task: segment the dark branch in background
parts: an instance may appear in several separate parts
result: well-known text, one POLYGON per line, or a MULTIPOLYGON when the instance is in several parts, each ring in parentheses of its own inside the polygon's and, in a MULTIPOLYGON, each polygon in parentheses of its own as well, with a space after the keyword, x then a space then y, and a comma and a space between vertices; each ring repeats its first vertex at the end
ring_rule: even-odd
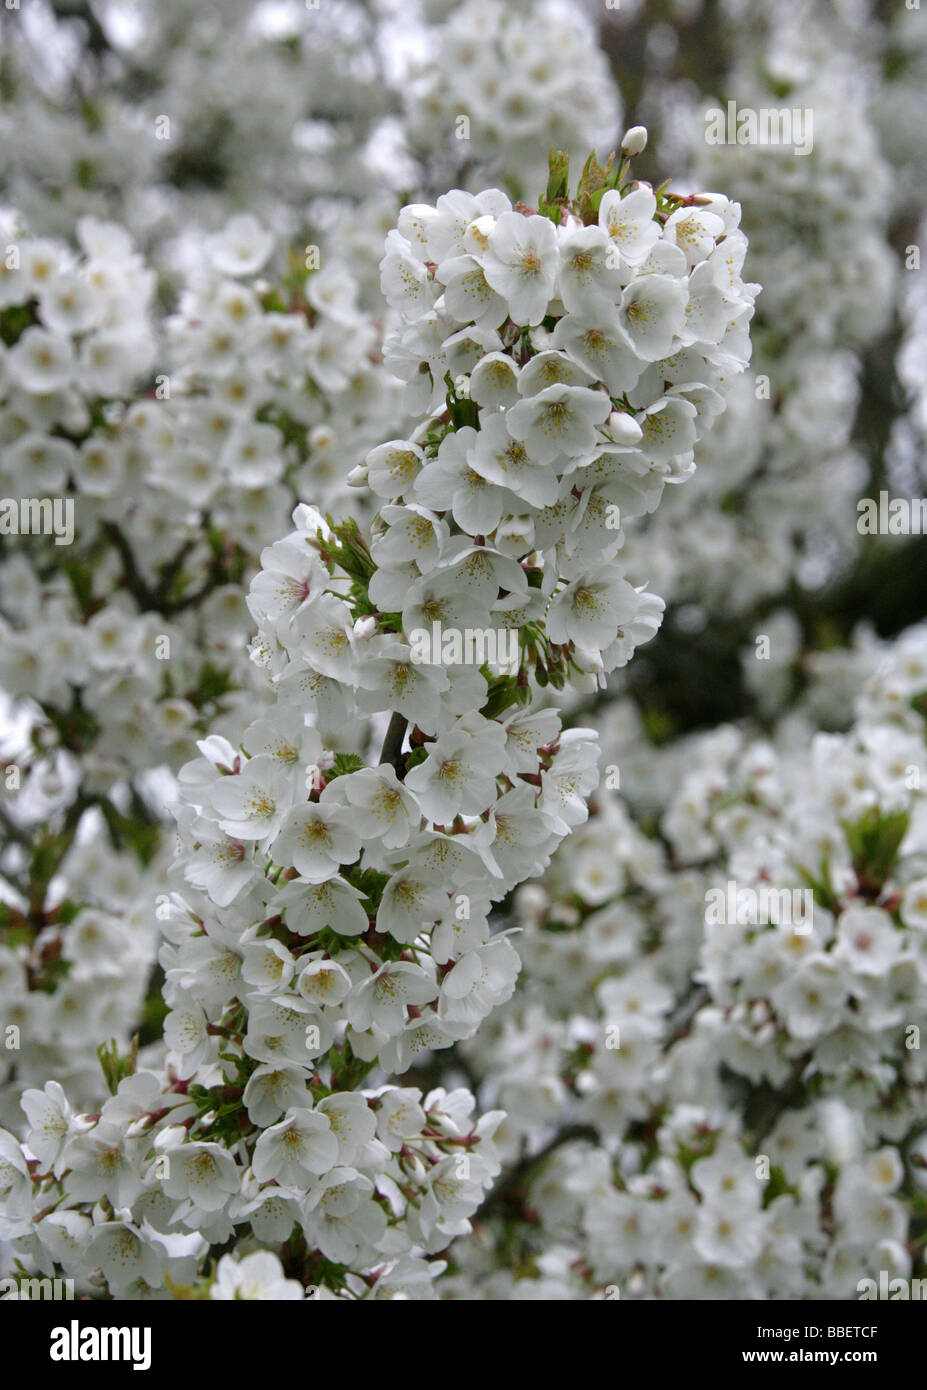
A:
POLYGON ((535 1169, 541 1164, 557 1149, 567 1143, 584 1140, 594 1144, 599 1143, 599 1132, 594 1126, 587 1124, 570 1124, 559 1131, 542 1148, 534 1153, 524 1155, 518 1162, 491 1191, 487 1199, 479 1209, 474 1219, 480 1221, 504 1211, 505 1207, 516 1207, 516 1216, 521 1214, 519 1210, 527 1195, 527 1184, 535 1169))
POLYGON ((790 1109, 800 1107, 807 1100, 804 1073, 813 1058, 813 1053, 807 1051, 795 1060, 785 1085, 780 1089, 769 1086, 763 1087, 751 1096, 744 1115, 746 1131, 753 1133, 753 1147, 758 1147, 769 1135, 782 1115, 790 1109))
MULTIPOLYGON (((603 690, 579 703, 568 714, 565 723, 579 726, 614 700, 630 693, 661 729, 661 737, 679 735, 749 717, 764 725, 753 695, 745 686, 740 654, 751 647, 755 630, 767 616, 784 607, 801 623, 806 652, 849 644, 857 624, 867 619, 883 639, 891 638, 927 615, 927 536, 894 541, 876 540, 866 544, 850 573, 835 585, 818 591, 803 590, 793 583, 785 592, 765 600, 740 618, 726 619, 714 613, 706 630, 693 634, 674 625, 672 608, 663 627, 650 644, 638 650, 623 685, 603 690)), ((799 672, 799 688, 805 679, 799 672)))
POLYGON ((401 780, 404 771, 403 766, 402 745, 408 722, 406 718, 397 712, 392 714, 383 745, 379 761, 381 765, 385 763, 391 764, 401 780))
POLYGON ((101 523, 101 529, 117 550, 121 560, 125 585, 141 609, 146 610, 151 607, 151 593, 136 564, 134 554, 128 540, 116 522, 106 520, 101 523))
POLYGON ((112 44, 103 26, 97 16, 90 0, 52 0, 51 5, 52 12, 59 21, 77 21, 85 27, 87 35, 86 45, 89 52, 97 58, 110 54, 122 58, 112 44))
MULTIPOLYGON (((139 571, 130 543, 116 522, 104 521, 100 528, 118 551, 122 565, 125 586, 132 595, 141 611, 156 611, 170 617, 195 605, 208 595, 213 588, 226 582, 227 578, 221 553, 215 554, 211 560, 206 581, 201 588, 174 599, 169 598, 171 585, 180 572, 184 561, 194 547, 195 541, 186 542, 174 556, 159 568, 157 584, 150 586, 139 571)), ((204 518, 203 529, 209 522, 204 518)))
POLYGON ((710 991, 704 985, 696 985, 681 1002, 674 1015, 669 1020, 670 1033, 663 1044, 665 1051, 687 1034, 697 1014, 711 999, 710 991))
POLYGON ((31 841, 26 831, 15 822, 10 816, 4 805, 0 802, 0 831, 3 837, 4 844, 14 844, 27 848, 31 847, 31 841))
MULTIPOLYGON (((677 606, 670 607, 658 636, 638 651, 622 682, 585 699, 569 714, 568 723, 578 724, 629 692, 656 722, 664 738, 748 717, 765 724, 744 681, 740 654, 749 648, 758 625, 780 608, 790 611, 801 624, 805 652, 850 643, 855 626, 867 619, 885 640, 923 619, 927 611, 927 536, 903 538, 865 538, 851 566, 821 589, 803 589, 793 580, 784 591, 763 599, 747 612, 733 616, 712 613, 704 630, 692 633, 676 623, 677 606)), ((901 337, 900 325, 896 322, 882 340, 862 356, 860 402, 854 429, 854 444, 871 463, 872 475, 864 486, 864 495, 874 496, 891 482, 886 462, 894 422, 904 410, 905 397, 894 368, 901 337)), ((902 227, 892 234, 896 244, 907 234, 902 227)), ((797 673, 798 693, 805 677, 797 673)), ((854 516, 841 524, 855 524, 854 516)))
POLYGON ((689 19, 680 15, 673 0, 648 0, 630 22, 616 11, 600 7, 599 42, 610 63, 625 104, 624 127, 644 123, 652 135, 648 148, 635 161, 635 176, 657 183, 660 178, 661 109, 652 102, 654 80, 668 79, 694 85, 704 92, 720 96, 731 61, 729 50, 729 25, 722 14, 719 0, 705 0, 698 14, 689 19), (650 38, 654 27, 665 24, 680 37, 671 65, 654 59, 650 38))

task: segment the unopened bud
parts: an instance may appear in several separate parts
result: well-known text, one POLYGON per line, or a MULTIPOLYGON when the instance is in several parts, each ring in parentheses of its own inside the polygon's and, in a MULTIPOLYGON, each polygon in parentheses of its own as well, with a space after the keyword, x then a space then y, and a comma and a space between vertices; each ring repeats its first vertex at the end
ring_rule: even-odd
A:
POLYGON ((159 1152, 165 1152, 182 1144, 186 1138, 186 1129, 180 1125, 171 1125, 162 1130, 157 1134, 152 1142, 152 1147, 159 1152))
POLYGON ((648 133, 645 126, 636 126, 629 129, 622 138, 621 150, 624 155, 631 157, 641 153, 645 149, 648 139, 648 133))
POLYGON ((359 464, 348 473, 346 481, 349 486, 356 487, 363 487, 367 485, 368 477, 368 469, 366 464, 359 464))
POLYGON ((322 513, 315 507, 305 503, 299 503, 293 513, 293 522, 297 529, 325 540, 331 539, 332 532, 322 513))
POLYGON ((608 430, 615 442, 622 445, 633 446, 642 438, 642 431, 641 427, 633 416, 627 413, 615 410, 608 418, 608 430))

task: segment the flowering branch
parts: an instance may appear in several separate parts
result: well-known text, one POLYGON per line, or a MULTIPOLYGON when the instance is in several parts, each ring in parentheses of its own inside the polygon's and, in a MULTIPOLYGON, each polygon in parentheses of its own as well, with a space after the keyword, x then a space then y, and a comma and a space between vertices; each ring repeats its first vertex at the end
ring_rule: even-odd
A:
POLYGON ((492 1139, 502 1112, 473 1117, 473 1096, 386 1084, 423 1054, 467 1039, 514 990, 519 961, 507 934, 491 935, 490 909, 519 883, 541 872, 555 849, 584 819, 597 775, 596 738, 586 729, 563 730, 547 689, 592 689, 657 631, 663 603, 621 575, 622 522, 657 506, 665 484, 686 477, 706 400, 721 409, 720 381, 741 370, 753 292, 739 278, 737 210, 719 198, 660 217, 651 188, 590 160, 578 199, 547 199, 548 215, 516 210, 498 189, 403 208, 381 264, 383 291, 402 321, 383 348, 421 422, 410 437, 378 444, 355 475, 380 502, 368 532, 300 505, 292 534, 265 550, 247 602, 258 629, 251 655, 270 680, 276 700, 234 744, 213 733, 179 774, 177 891, 162 916, 166 1060, 164 1076, 109 1062, 116 1092, 95 1119, 76 1118, 55 1086, 25 1095, 36 1178, 12 1146, 14 1234, 31 1233, 30 1202, 105 1203, 83 1257, 120 1296, 184 1276, 195 1281, 207 1250, 237 1236, 275 1248, 301 1282, 353 1297, 433 1278, 444 1266, 427 1260, 464 1232, 499 1168, 492 1139), (389 719, 379 761, 368 760, 376 729, 389 719), (385 1084, 360 1089, 375 1069, 385 1084))

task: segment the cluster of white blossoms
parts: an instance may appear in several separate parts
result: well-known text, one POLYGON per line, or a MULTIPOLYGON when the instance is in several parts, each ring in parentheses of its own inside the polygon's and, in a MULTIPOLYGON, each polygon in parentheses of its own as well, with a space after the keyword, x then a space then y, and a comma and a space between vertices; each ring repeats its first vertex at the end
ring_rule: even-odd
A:
POLYGON ((94 60, 53 16, 51 6, 27 6, 11 11, 5 5, 0 13, 0 40, 4 61, 4 82, 0 98, 0 137, 4 150, 4 201, 20 210, 29 223, 40 226, 44 236, 72 237, 77 220, 85 216, 117 220, 137 233, 142 230, 147 191, 158 178, 164 144, 154 139, 154 129, 121 91, 99 82, 90 98, 88 75, 94 60))
MULTIPOLYGON (((406 381, 407 406, 422 422, 410 437, 378 444, 355 473, 379 502, 368 532, 298 506, 293 533, 265 550, 247 602, 259 631, 252 650, 275 695, 235 742, 213 733, 179 775, 177 888, 162 916, 165 1066, 135 1071, 132 1059, 106 1054, 113 1095, 96 1115, 78 1116, 55 1083, 25 1094, 26 1139, 3 1138, 2 1229, 18 1259, 100 1281, 120 1298, 194 1283, 209 1248, 236 1239, 246 1257, 255 1243, 277 1248, 270 1276, 353 1296, 427 1286, 444 1265, 427 1259, 464 1232, 499 1168, 492 1139, 502 1113, 477 1115, 469 1092, 361 1083, 403 1073, 426 1055, 468 1038, 513 991, 519 960, 506 934, 491 936, 488 911, 520 882, 542 872, 556 846, 587 817, 586 799, 598 779, 596 739, 585 729, 563 730, 545 688, 592 688, 657 630, 662 602, 622 579, 620 515, 656 507, 665 481, 685 479, 701 427, 723 408, 722 379, 744 369, 754 288, 743 283, 739 209, 722 198, 680 200, 629 178, 628 161, 586 164, 575 199, 569 198, 566 159, 555 159, 541 213, 513 207, 499 189, 404 208, 382 263, 384 293, 404 322, 384 343, 384 362, 406 381), (512 659, 477 658, 417 644, 435 632, 517 636, 512 659)), ((247 1279, 242 1264, 225 1270, 230 1289, 247 1279)))
MULTIPOLYGON (((60 241, 30 235, 16 216, 7 214, 0 233, 4 256, 0 262, 0 435, 2 442, 0 532, 3 547, 0 637, 5 692, 45 705, 61 746, 86 744, 103 700, 117 700, 116 682, 134 672, 147 650, 155 678, 154 635, 162 627, 106 601, 120 569, 115 551, 92 579, 79 561, 109 548, 105 531, 127 508, 115 491, 137 486, 146 465, 118 440, 113 411, 152 370, 156 349, 151 310, 155 278, 122 228, 87 217, 78 224, 79 251, 60 241), (86 706, 77 692, 84 687, 86 706)), ((133 742, 115 710, 109 753, 133 742)), ((148 700, 134 732, 138 742, 151 727, 148 700)))
POLYGON ((79 4, 0 8, 5 80, 0 95, 0 141, 7 153, 6 196, 45 234, 68 236, 82 214, 113 219, 126 226, 161 268, 171 264, 174 240, 196 226, 216 230, 233 211, 252 208, 288 240, 304 236, 307 227, 382 198, 394 223, 397 187, 432 197, 454 182, 498 180, 517 195, 543 181, 545 156, 552 144, 579 152, 598 144, 612 146, 619 133, 621 100, 588 18, 578 0, 546 0, 542 7, 471 0, 450 16, 444 4, 425 4, 413 19, 391 6, 344 0, 324 4, 295 0, 176 0, 169 6, 100 7, 79 4))
MULTIPOLYGON (((701 604, 709 613, 743 614, 795 584, 816 590, 856 556, 859 546, 856 503, 876 465, 852 438, 860 391, 861 356, 887 331, 904 274, 890 242, 892 171, 882 151, 869 104, 868 39, 853 34, 830 6, 787 0, 780 5, 732 5, 737 61, 724 78, 724 94, 739 112, 774 114, 792 141, 736 143, 736 122, 724 143, 709 143, 707 111, 720 110, 728 122, 728 100, 703 101, 690 111, 686 131, 697 187, 725 187, 748 211, 752 271, 761 284, 750 376, 736 382, 728 407, 690 489, 673 496, 652 523, 629 536, 628 557, 640 555, 641 573, 652 574, 652 546, 660 564, 653 582, 669 602, 701 604)), ((924 201, 917 184, 909 191, 907 212, 924 201)))
MULTIPOLYGON (((165 820, 164 787, 151 773, 186 762, 195 737, 211 728, 239 736, 267 696, 246 651, 251 622, 243 593, 263 547, 283 531, 299 493, 311 493, 326 509, 344 506, 346 460, 361 461, 384 427, 402 427, 402 386, 381 366, 382 323, 357 308, 354 282, 327 247, 310 247, 273 282, 261 278, 274 254, 275 238, 254 218, 245 214, 204 240, 182 283, 178 311, 155 329, 154 276, 120 227, 86 218, 78 224, 79 248, 31 234, 12 216, 0 230, 0 441, 0 663, 16 726, 4 730, 1 867, 6 884, 0 936, 15 956, 0 1009, 0 1025, 17 1028, 15 1042, 1 1052, 0 1106, 7 1115, 21 1089, 41 1076, 80 1078, 79 1103, 89 1101, 88 1078, 102 1084, 95 1050, 104 1036, 126 1042, 156 955, 154 874, 146 868, 165 820), (55 878, 74 836, 76 858, 89 855, 86 838, 93 808, 102 811, 128 893, 76 895, 68 874, 55 878), (87 961, 74 911, 108 908, 111 920, 87 961), (132 904, 145 898, 145 928, 138 931, 132 904)), ((369 509, 352 489, 358 516, 369 509)))
MULTIPOLYGON (((720 195, 658 202, 648 185, 622 193, 608 187, 584 219, 565 214, 558 223, 511 208, 504 194, 448 194, 433 208, 405 208, 384 260, 384 293, 409 323, 385 349, 386 365, 406 380, 409 408, 434 409, 451 383, 459 427, 440 440, 433 460, 422 453, 430 435, 391 443, 368 459, 368 486, 381 497, 401 499, 407 511, 425 507, 450 512, 460 529, 490 537, 508 558, 553 551, 567 586, 555 594, 547 566, 532 607, 518 615, 517 588, 526 596, 530 575, 509 592, 508 606, 520 623, 551 596, 548 637, 589 652, 602 645, 605 671, 624 664, 635 644, 634 626, 653 627, 662 605, 612 577, 610 591, 601 589, 595 567, 608 564, 623 543, 623 522, 656 510, 666 482, 678 482, 694 472, 693 449, 705 426, 723 410, 725 392, 749 359, 748 327, 756 288, 740 278, 747 242, 739 227, 740 208, 720 195), (618 641, 602 642, 614 618, 623 626, 618 641)), ((405 626, 419 626, 410 599, 441 586, 440 535, 427 542, 436 558, 415 572, 397 551, 391 533, 381 544, 383 559, 397 573, 383 604, 403 608, 405 626)), ((427 617, 466 627, 486 626, 491 616, 486 602, 462 607, 460 586, 452 585, 455 603, 442 604, 430 593, 427 617)))
POLYGON ((0 107, 0 137, 7 152, 6 195, 47 233, 69 235, 77 218, 88 213, 124 222, 147 250, 162 246, 181 230, 198 224, 215 230, 236 208, 258 208, 275 229, 295 236, 311 198, 358 197, 367 192, 377 164, 366 148, 375 126, 396 104, 395 91, 382 72, 380 15, 354 0, 308 5, 302 0, 222 0, 221 5, 175 0, 170 6, 140 6, 131 10, 75 5, 5 7, 0 17, 5 62, 0 107), (87 18, 95 25, 88 44, 87 18))
POLYGON ((927 141, 917 113, 927 74, 927 41, 921 15, 915 5, 904 5, 886 15, 872 0, 868 0, 867 7, 875 27, 879 82, 873 85, 871 111, 886 155, 899 173, 893 193, 902 212, 907 212, 913 194, 923 189, 927 163, 927 141))
POLYGON ((0 231, 4 255, 0 261, 0 307, 4 320, 3 344, 4 437, 8 447, 16 430, 26 438, 12 455, 5 452, 3 485, 8 487, 11 473, 35 491, 59 490, 71 470, 81 477, 93 474, 93 463, 72 457, 63 441, 58 453, 34 454, 30 434, 48 435, 55 428, 75 434, 88 426, 87 398, 115 397, 128 391, 153 362, 154 344, 149 318, 155 278, 136 252, 130 237, 120 227, 87 216, 77 224, 78 253, 55 240, 31 236, 16 215, 5 211, 0 231))
POLYGON ((779 105, 793 105, 791 85, 825 69, 839 70, 842 80, 853 79, 856 101, 844 110, 852 123, 863 105, 877 133, 881 150, 898 175, 884 190, 895 212, 907 218, 915 202, 923 203, 924 176, 927 171, 927 140, 918 116, 927 68, 927 41, 917 0, 887 7, 875 0, 781 0, 773 9, 762 0, 722 0, 719 20, 727 30, 729 51, 743 56, 740 63, 762 54, 767 73, 779 84, 779 105))
MULTIPOLYGON (((653 779, 677 788, 659 822, 605 792, 541 881, 519 890, 517 948, 525 966, 518 994, 466 1048, 471 1073, 485 1078, 481 1099, 503 1106, 508 1118, 495 1136, 506 1168, 516 1167, 499 1202, 489 1201, 479 1239, 456 1247, 462 1268, 451 1288, 466 1297, 606 1297, 610 1285, 624 1298, 854 1298, 863 1279, 924 1273, 918 1233, 927 1166, 923 1038, 927 1023, 927 627, 918 627, 885 647, 856 703, 857 722, 845 735, 822 734, 792 717, 767 741, 730 726, 652 752, 653 779), (517 1254, 497 1274, 496 1241, 517 1254)), ((631 746, 627 727, 611 747, 631 746)))
POLYGON ((428 5, 429 24, 418 67, 400 89, 406 144, 422 162, 469 178, 468 187, 476 189, 487 174, 521 196, 544 182, 546 152, 553 146, 578 155, 593 145, 611 147, 620 132, 621 98, 583 9, 567 0, 510 0, 504 5, 492 0, 467 0, 462 5, 428 5))
MULTIPOLYGON (((0 905, 0 1123, 18 1129, 22 1122, 20 1099, 25 1089, 41 1087, 50 1075, 65 1088, 76 1107, 94 1107, 104 1087, 97 1050, 103 1040, 113 1040, 120 1049, 127 1049, 144 1016, 146 992, 157 950, 157 894, 164 881, 166 855, 144 864, 133 853, 115 851, 100 817, 88 818, 57 869, 55 902, 0 905)), ((19 874, 6 868, 3 877, 17 887, 19 874)), ((52 799, 46 810, 56 809, 52 799)))
POLYGON ((205 263, 191 270, 176 313, 168 321, 171 400, 135 406, 131 421, 140 447, 152 461, 152 482, 173 496, 175 508, 193 505, 253 557, 286 529, 296 497, 311 495, 322 509, 340 511, 359 496, 345 484, 351 461, 361 461, 384 429, 402 426, 401 387, 382 364, 384 328, 381 304, 376 315, 358 306, 358 285, 346 262, 328 242, 291 253, 289 266, 279 275, 263 279, 276 239, 254 216, 242 213, 204 241, 205 263))
POLYGON ((3 337, 0 434, 5 442, 0 488, 5 497, 2 646, 6 692, 38 701, 66 748, 76 744, 97 780, 151 767, 153 736, 159 764, 180 766, 204 709, 214 719, 219 699, 248 679, 248 663, 241 654, 250 623, 241 587, 255 570, 260 549, 283 530, 298 494, 309 490, 325 508, 344 503, 344 456, 362 459, 385 422, 401 423, 399 386, 380 365, 381 329, 356 306, 353 282, 346 270, 314 248, 282 291, 257 277, 273 251, 274 237, 247 214, 206 240, 202 267, 189 273, 178 312, 167 321, 163 371, 157 372, 150 303, 154 278, 114 224, 80 223, 84 255, 71 255, 64 244, 24 235, 9 241, 0 287, 3 337), (151 388, 133 400, 134 388, 142 382, 151 388))

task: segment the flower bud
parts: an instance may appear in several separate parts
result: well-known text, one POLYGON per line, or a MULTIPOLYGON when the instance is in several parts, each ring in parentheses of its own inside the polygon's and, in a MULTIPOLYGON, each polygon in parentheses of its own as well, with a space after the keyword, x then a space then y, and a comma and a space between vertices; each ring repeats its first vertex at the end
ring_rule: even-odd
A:
POLYGON ((621 145, 621 152, 629 158, 641 153, 645 149, 648 139, 648 133, 645 126, 636 126, 629 129, 623 137, 621 145))
POLYGON ((642 438, 642 430, 636 419, 630 414, 620 411, 613 411, 609 417, 608 422, 608 429, 614 442, 621 445, 632 446, 642 438))
POLYGON ((166 1152, 173 1148, 183 1144, 187 1136, 186 1129, 181 1125, 169 1125, 162 1130, 153 1138, 152 1147, 159 1153, 166 1152))
POLYGON ((322 538, 324 540, 330 539, 332 534, 331 530, 318 508, 302 502, 294 509, 293 520, 297 529, 322 538))
POLYGON ((549 895, 542 885, 538 883, 528 883, 521 886, 516 892, 516 902, 519 913, 535 923, 540 923, 549 903, 549 895))
POLYGON ((821 1101, 818 1112, 818 1121, 827 1157, 834 1163, 840 1165, 849 1163, 859 1156, 863 1146, 860 1118, 843 1100, 835 1097, 821 1101))

